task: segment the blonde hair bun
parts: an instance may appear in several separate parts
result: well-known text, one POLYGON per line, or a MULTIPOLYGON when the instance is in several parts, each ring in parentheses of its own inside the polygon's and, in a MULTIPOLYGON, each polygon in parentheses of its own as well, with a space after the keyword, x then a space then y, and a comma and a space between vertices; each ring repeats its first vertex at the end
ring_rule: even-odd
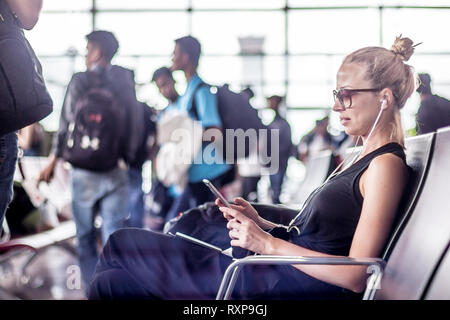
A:
POLYGON ((391 48, 391 51, 395 54, 401 57, 403 61, 408 61, 414 52, 414 47, 417 45, 413 45, 413 41, 405 36, 403 39, 401 34, 400 36, 396 37, 394 43, 391 48))

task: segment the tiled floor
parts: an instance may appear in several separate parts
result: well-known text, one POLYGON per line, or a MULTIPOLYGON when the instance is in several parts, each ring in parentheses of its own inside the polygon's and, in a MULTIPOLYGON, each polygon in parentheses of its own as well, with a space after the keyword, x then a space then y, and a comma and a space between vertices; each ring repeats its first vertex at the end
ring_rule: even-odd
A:
MULTIPOLYGON (((0 300, 9 299, 38 300, 73 300, 86 299, 77 258, 75 253, 76 247, 75 240, 66 241, 61 245, 49 247, 40 251, 33 258, 33 252, 28 250, 14 251, 14 253, 0 254, 0 300)), ((160 219, 146 215, 145 224, 147 229, 159 230, 162 227, 160 219)), ((99 250, 101 250, 101 244, 99 243, 99 250)))
MULTIPOLYGON (((65 242, 66 248, 59 246, 52 246, 42 250, 29 262, 28 262, 33 255, 32 251, 20 251, 14 256, 6 259, 5 255, 0 255, 0 299, 48 300, 71 300, 86 299, 82 286, 81 275, 79 270, 77 258, 75 254, 75 245, 74 240, 65 242), (28 263, 24 273, 24 266, 28 263)), ((259 202, 270 203, 269 188, 270 183, 268 177, 263 177, 259 183, 258 192, 259 202)), ((145 224, 148 229, 159 230, 162 228, 162 222, 155 217, 153 217, 146 216, 145 224)), ((283 191, 288 194, 290 190, 295 188, 288 183, 286 183, 287 188, 283 191)))
MULTIPOLYGON (((7 260, 0 263, 0 299, 50 300, 70 300, 85 299, 83 288, 81 288, 81 281, 77 259, 73 254, 66 249, 58 246, 53 246, 39 252, 29 263, 24 272, 23 268, 33 255, 32 251, 22 251, 7 260)), ((65 243, 67 244, 73 248, 73 243, 65 243)))

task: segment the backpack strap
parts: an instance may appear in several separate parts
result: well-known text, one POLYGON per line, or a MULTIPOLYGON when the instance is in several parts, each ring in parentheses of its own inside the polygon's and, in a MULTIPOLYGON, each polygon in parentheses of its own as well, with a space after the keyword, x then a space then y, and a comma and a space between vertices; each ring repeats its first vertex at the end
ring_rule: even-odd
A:
POLYGON ((192 112, 195 118, 195 119, 200 120, 197 109, 196 100, 196 95, 198 91, 201 87, 209 86, 208 84, 202 81, 198 84, 194 91, 192 95, 192 103, 190 111, 192 112))

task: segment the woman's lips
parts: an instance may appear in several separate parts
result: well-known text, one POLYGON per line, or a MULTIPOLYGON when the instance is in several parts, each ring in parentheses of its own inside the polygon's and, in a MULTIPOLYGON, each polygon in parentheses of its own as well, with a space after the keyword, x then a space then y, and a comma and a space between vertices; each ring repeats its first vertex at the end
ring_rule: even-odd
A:
POLYGON ((340 117, 341 124, 344 126, 350 121, 350 118, 342 117, 340 117))

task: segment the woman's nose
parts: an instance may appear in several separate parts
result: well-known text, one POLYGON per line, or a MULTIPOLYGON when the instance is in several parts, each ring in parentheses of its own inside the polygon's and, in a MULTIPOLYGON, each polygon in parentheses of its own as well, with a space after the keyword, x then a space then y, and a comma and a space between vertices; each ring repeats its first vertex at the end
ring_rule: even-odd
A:
POLYGON ((334 110, 332 111, 340 112, 345 110, 345 109, 341 104, 337 98, 334 103, 332 109, 334 110))

